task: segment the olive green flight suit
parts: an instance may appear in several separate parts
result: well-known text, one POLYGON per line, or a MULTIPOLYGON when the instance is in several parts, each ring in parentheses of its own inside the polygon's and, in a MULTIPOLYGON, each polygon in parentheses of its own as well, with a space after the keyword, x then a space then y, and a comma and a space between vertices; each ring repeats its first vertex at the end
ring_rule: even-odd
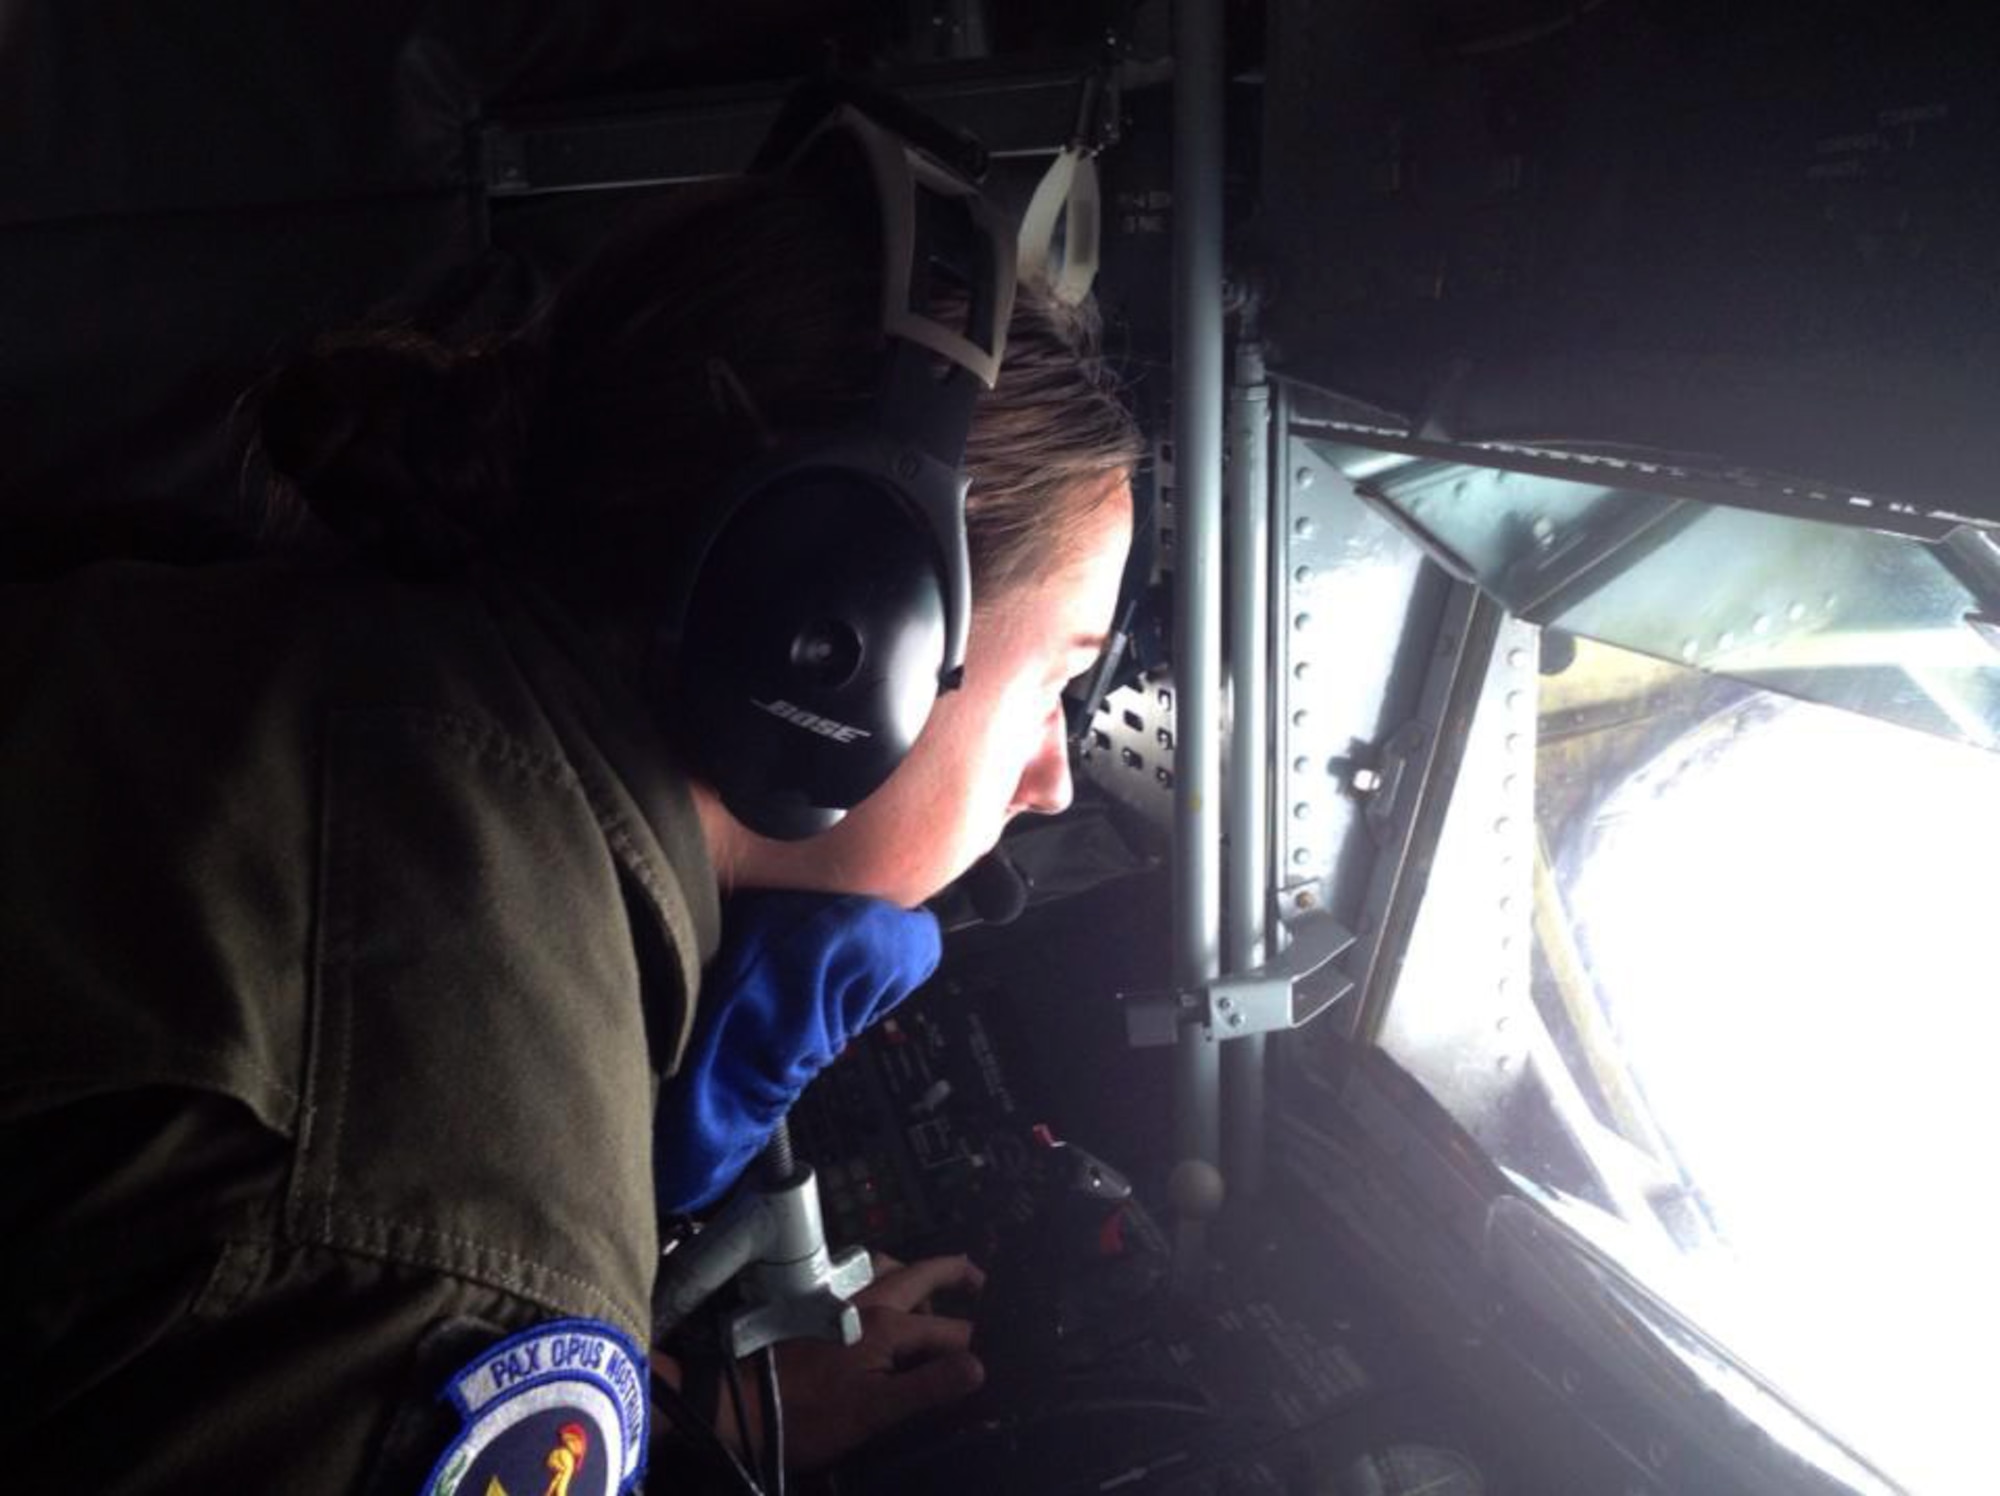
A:
POLYGON ((676 1063, 717 928, 716 890, 691 803, 646 713, 548 600, 487 573, 433 586, 399 583, 342 563, 286 561, 192 571, 122 564, 0 593, 0 1359, 0 1421, 9 1489, 100 1492, 415 1492, 459 1425, 436 1400, 447 1378, 499 1336, 560 1315, 606 1320, 644 1344, 657 1250, 651 1164, 654 1073, 676 1063))

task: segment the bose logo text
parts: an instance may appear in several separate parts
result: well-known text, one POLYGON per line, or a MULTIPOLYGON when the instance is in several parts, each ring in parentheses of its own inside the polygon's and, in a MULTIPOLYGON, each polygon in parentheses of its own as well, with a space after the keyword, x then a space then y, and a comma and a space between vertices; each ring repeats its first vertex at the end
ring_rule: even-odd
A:
POLYGON ((851 743, 873 735, 866 730, 820 716, 781 699, 769 702, 757 701, 753 697, 752 704, 778 718, 841 743, 851 743))

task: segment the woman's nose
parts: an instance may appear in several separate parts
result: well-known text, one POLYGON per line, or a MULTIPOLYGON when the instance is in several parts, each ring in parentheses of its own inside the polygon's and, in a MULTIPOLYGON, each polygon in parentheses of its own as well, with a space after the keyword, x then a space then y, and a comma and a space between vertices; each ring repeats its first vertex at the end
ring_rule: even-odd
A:
POLYGON ((1071 805, 1074 795, 1064 714, 1057 711, 1039 743, 1036 752, 1023 773, 1015 794, 1015 809, 1051 815, 1059 813, 1071 805))

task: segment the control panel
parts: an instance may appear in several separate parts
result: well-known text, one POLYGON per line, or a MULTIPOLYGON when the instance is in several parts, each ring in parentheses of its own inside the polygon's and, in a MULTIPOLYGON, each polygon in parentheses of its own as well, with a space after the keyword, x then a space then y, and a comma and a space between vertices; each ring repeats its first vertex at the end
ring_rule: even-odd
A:
POLYGON ((938 1306, 972 1319, 988 1383, 970 1404, 871 1446, 842 1473, 842 1488, 976 1496, 989 1492, 1204 1492, 1475 1493, 1536 1489, 1477 1407, 1308 1232, 1269 1222, 1228 1247, 1192 1291, 1174 1287, 1169 1232, 1131 1185, 1122 1160, 1097 1156, 1089 1138, 1063 1136, 1059 1103, 1042 1091, 1034 1056, 1000 994, 938 983, 852 1046, 793 1111, 794 1142, 819 1171, 830 1242, 865 1244, 903 1258, 967 1251, 989 1272, 980 1301, 938 1306))

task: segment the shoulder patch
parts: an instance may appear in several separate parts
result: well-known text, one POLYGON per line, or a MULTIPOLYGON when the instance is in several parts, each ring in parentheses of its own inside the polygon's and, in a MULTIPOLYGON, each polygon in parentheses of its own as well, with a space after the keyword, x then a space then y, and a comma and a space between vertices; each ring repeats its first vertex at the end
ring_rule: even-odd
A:
POLYGON ((631 1489, 644 1469, 649 1405, 643 1356, 635 1345, 615 1328, 595 1320, 573 1319, 545 1323, 499 1342, 459 1371, 442 1392, 466 1420, 422 1487, 422 1496, 617 1496, 631 1489))

